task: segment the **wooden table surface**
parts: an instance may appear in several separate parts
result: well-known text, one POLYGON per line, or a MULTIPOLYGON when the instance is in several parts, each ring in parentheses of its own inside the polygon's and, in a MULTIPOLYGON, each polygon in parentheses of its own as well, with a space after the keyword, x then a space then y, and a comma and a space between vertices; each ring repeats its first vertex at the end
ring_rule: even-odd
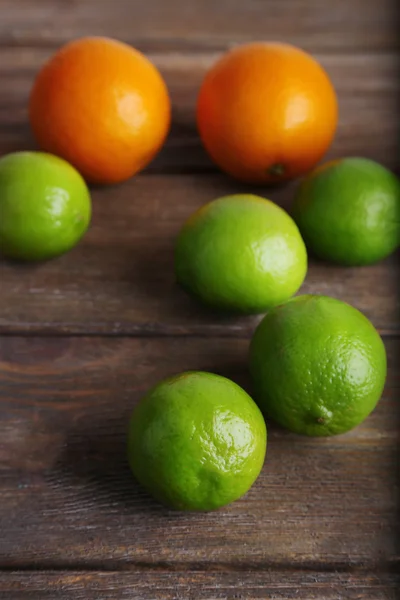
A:
MULTIPOLYGON (((302 292, 326 293, 354 304, 370 318, 383 336, 389 358, 389 373, 383 398, 371 418, 351 433, 331 439, 305 439, 270 425, 268 457, 260 478, 245 498, 215 513, 187 515, 164 509, 136 486, 125 461, 126 420, 133 406, 149 386, 166 375, 186 369, 205 369, 226 375, 249 389, 246 361, 249 339, 258 318, 220 318, 202 308, 175 285, 171 261, 173 241, 184 219, 204 203, 222 194, 248 189, 220 173, 205 155, 196 132, 194 117, 195 99, 203 74, 221 52, 233 44, 256 39, 277 39, 294 43, 313 53, 329 71, 340 97, 340 127, 329 156, 364 155, 398 170, 400 41, 397 30, 394 0, 246 0, 113 0, 0 0, 0 154, 35 147, 27 123, 27 98, 36 70, 62 42, 85 34, 104 34, 129 42, 146 52, 165 75, 173 100, 173 128, 164 149, 146 171, 123 185, 93 189, 93 226, 78 247, 62 258, 32 267, 0 261, 0 599, 5 600, 234 599, 395 599, 400 583, 398 531, 399 382, 398 371, 399 302, 396 286, 396 257, 368 268, 342 268, 312 261, 302 292)), ((293 184, 276 189, 250 188, 286 207, 291 203, 293 184)))

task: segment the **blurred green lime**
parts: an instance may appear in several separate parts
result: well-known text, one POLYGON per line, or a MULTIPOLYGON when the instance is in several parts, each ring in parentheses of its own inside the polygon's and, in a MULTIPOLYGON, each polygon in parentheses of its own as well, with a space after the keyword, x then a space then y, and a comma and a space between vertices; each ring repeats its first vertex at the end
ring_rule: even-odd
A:
POLYGON ((343 265, 366 265, 374 263, 390 255, 400 244, 400 182, 394 174, 376 162, 362 158, 347 158, 326 163, 307 176, 298 188, 293 207, 293 216, 309 249, 317 256, 343 265))
POLYGON ((91 216, 91 203, 89 191, 81 175, 68 163, 62 159, 49 154, 38 152, 17 152, 0 158, 0 252, 10 258, 27 261, 46 260, 66 252, 76 245, 88 228, 91 216))

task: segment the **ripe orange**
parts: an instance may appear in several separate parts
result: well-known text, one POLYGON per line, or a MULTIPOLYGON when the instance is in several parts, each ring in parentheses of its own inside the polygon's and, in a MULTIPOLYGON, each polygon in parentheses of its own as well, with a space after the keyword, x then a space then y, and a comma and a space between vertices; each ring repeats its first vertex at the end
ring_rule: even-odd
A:
POLYGON ((30 122, 37 141, 43 150, 61 156, 75 166, 88 181, 95 183, 116 183, 127 179, 145 167, 160 149, 167 135, 170 124, 170 101, 165 83, 157 69, 142 53, 123 43, 103 37, 87 37, 70 42, 55 53, 39 72, 33 86, 30 99, 30 122))
POLYGON ((333 140, 338 120, 337 98, 332 84, 327 74, 314 58, 298 48, 283 43, 251 43, 239 46, 228 52, 208 71, 200 89, 197 107, 197 122, 200 135, 207 151, 221 169, 238 179, 252 183, 275 182, 296 177, 310 170, 323 156, 333 140))

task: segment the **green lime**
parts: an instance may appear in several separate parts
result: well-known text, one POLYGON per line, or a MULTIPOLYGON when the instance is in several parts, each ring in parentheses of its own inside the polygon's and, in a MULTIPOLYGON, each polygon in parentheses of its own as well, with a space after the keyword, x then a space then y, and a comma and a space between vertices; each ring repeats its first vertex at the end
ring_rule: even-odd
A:
POLYGON ((81 175, 68 163, 62 159, 49 154, 38 152, 17 152, 0 158, 0 252, 13 259, 34 261, 49 259, 70 250, 79 240, 87 230, 91 215, 91 203, 88 189, 81 175))
POLYGON ((386 374, 386 355, 383 343, 377 331, 368 319, 355 308, 339 300, 325 296, 303 295, 292 299, 286 303, 273 309, 266 315, 257 328, 251 342, 250 353, 250 367, 255 390, 255 398, 265 415, 294 432, 314 436, 325 436, 343 433, 357 426, 372 412, 379 400, 383 390, 386 374))
POLYGON ((185 372, 162 381, 147 393, 134 410, 130 422, 128 452, 131 468, 138 481, 156 498, 163 503, 178 510, 206 511, 216 509, 234 501, 246 493, 259 475, 266 453, 266 426, 260 410, 247 393, 232 381, 221 376, 205 372, 185 372))
POLYGON ((272 202, 253 195, 244 194, 223 197, 207 204, 192 215, 184 225, 178 237, 175 250, 175 271, 178 282, 186 289, 205 303, 218 309, 247 313, 259 313, 291 297, 301 287, 307 271, 307 258, 305 246, 295 223, 284 210, 272 202))
POLYGON ((379 261, 392 253, 400 244, 400 183, 395 175, 374 161, 361 158, 348 158, 329 162, 318 168, 305 178, 298 189, 293 206, 293 217, 298 225, 307 246, 316 256, 344 265, 366 265, 379 261))

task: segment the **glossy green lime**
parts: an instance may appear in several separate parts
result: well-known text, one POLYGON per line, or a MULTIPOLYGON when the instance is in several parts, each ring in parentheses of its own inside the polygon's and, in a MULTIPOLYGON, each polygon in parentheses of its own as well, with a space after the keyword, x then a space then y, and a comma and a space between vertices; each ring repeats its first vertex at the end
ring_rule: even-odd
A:
POLYGON ((326 436, 344 433, 361 423, 373 410, 381 397, 386 377, 386 353, 381 337, 368 319, 355 308, 339 300, 325 296, 303 295, 292 299, 286 303, 273 309, 266 315, 257 328, 251 342, 250 353, 250 366, 255 392, 255 398, 264 414, 294 432, 311 436, 326 436))
POLYGON ((264 419, 258 407, 247 393, 235 383, 221 376, 205 372, 185 372, 162 381, 147 393, 134 410, 130 422, 128 452, 131 468, 138 481, 156 498, 163 503, 177 510, 206 511, 216 509, 234 501, 246 493, 259 475, 265 458, 267 437, 264 419))
POLYGON ((317 256, 344 265, 365 265, 374 263, 388 256, 400 245, 400 182, 394 174, 379 164, 371 160, 360 158, 346 158, 340 160, 328 162, 307 176, 298 188, 293 207, 293 216, 309 249, 317 256))
POLYGON ((35 261, 49 259, 70 250, 80 239, 87 230, 91 216, 91 203, 89 191, 81 175, 68 163, 62 159, 49 154, 38 152, 17 152, 0 158, 0 252, 10 258, 27 261, 35 261))
POLYGON ((307 271, 307 258, 305 246, 295 223, 285 211, 271 201, 249 194, 222 197, 204 206, 190 217, 184 225, 177 239, 175 251, 175 271, 178 282, 187 290, 205 303, 218 309, 244 313, 259 313, 291 297, 301 287, 307 271))

